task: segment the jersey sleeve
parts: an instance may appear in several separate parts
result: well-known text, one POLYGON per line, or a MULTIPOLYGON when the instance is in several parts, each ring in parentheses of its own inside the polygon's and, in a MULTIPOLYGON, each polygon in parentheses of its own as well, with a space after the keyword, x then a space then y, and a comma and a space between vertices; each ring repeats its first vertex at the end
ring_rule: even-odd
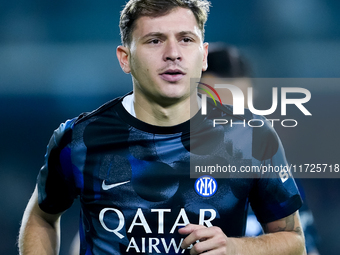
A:
POLYGON ((71 149, 68 147, 72 139, 72 129, 76 119, 72 119, 60 125, 58 129, 55 130, 49 142, 45 156, 45 162, 40 171, 37 178, 38 196, 38 202, 41 209, 47 213, 55 214, 63 212, 71 206, 75 198, 79 193, 79 189, 76 184, 76 177, 73 172, 73 168, 71 158, 71 149))
POLYGON ((262 169, 260 178, 256 180, 256 184, 254 186, 249 199, 253 210, 260 223, 268 223, 288 216, 298 210, 302 205, 302 200, 299 191, 291 174, 289 171, 289 166, 286 159, 283 146, 278 136, 273 128, 267 122, 267 125, 260 129, 254 129, 253 138, 253 156, 261 162, 262 169))

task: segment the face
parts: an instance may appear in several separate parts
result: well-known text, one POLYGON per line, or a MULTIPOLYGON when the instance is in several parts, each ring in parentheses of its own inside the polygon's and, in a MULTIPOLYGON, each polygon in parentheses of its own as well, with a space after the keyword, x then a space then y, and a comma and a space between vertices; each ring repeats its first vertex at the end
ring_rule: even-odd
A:
POLYGON ((118 46, 117 53, 122 69, 127 73, 132 73, 135 95, 140 95, 149 100, 167 103, 171 103, 181 100, 188 99, 191 94, 196 92, 196 87, 190 88, 190 78, 201 78, 201 72, 206 70, 207 66, 208 43, 203 44, 201 32, 198 27, 195 17, 191 10, 183 8, 176 8, 167 15, 155 18, 142 16, 136 21, 136 25, 132 34, 132 38, 130 47, 118 46))

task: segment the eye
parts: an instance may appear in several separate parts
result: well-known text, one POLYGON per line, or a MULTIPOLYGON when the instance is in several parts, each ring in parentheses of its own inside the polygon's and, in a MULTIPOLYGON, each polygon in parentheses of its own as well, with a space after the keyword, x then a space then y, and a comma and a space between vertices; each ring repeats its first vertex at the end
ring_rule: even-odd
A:
POLYGON ((193 42, 193 39, 189 37, 185 37, 181 40, 186 43, 193 42))
POLYGON ((158 39, 152 39, 147 42, 150 44, 159 44, 161 41, 158 39))

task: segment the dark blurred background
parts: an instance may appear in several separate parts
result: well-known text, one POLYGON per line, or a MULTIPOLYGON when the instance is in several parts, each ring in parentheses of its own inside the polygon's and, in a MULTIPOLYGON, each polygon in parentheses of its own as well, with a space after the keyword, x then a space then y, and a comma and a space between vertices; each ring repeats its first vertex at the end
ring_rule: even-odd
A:
MULTIPOLYGON (((115 54, 116 47, 120 42, 118 23, 120 10, 125 0, 84 0, 64 1, 23 0, 9 1, 0 0, 0 190, 1 194, 0 201, 0 254, 17 255, 16 240, 21 218, 27 202, 34 188, 36 177, 43 161, 47 143, 53 131, 60 123, 81 113, 96 108, 108 100, 132 89, 131 78, 120 70, 115 54)), ((251 64, 254 77, 267 78, 324 78, 310 88, 308 83, 300 86, 310 89, 313 98, 305 105, 314 116, 305 118, 302 113, 288 117, 298 119, 299 125, 295 128, 277 128, 286 150, 288 160, 293 164, 316 163, 339 164, 339 102, 340 89, 337 80, 326 86, 327 79, 340 77, 340 2, 336 0, 288 0, 282 1, 262 0, 250 1, 212 0, 213 5, 206 29, 206 42, 222 41, 237 46, 251 64)), ((337 255, 340 248, 338 240, 340 205, 339 199, 340 179, 334 178, 302 179, 309 205, 313 211, 316 226, 320 235, 320 254, 337 255)), ((77 202, 62 218, 63 229, 61 254, 66 255, 78 225, 79 206, 77 202)), ((271 99, 270 94, 263 93, 257 97, 257 104, 267 106, 271 99)))

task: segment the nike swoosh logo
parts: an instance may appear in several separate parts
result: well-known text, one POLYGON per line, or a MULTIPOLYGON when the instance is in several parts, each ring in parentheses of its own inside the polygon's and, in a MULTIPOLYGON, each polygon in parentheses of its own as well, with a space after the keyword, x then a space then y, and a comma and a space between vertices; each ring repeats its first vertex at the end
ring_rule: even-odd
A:
POLYGON ((102 189, 104 190, 108 190, 115 187, 125 184, 130 182, 130 180, 128 181, 118 183, 112 184, 109 185, 105 184, 105 180, 103 180, 102 185, 102 189))

